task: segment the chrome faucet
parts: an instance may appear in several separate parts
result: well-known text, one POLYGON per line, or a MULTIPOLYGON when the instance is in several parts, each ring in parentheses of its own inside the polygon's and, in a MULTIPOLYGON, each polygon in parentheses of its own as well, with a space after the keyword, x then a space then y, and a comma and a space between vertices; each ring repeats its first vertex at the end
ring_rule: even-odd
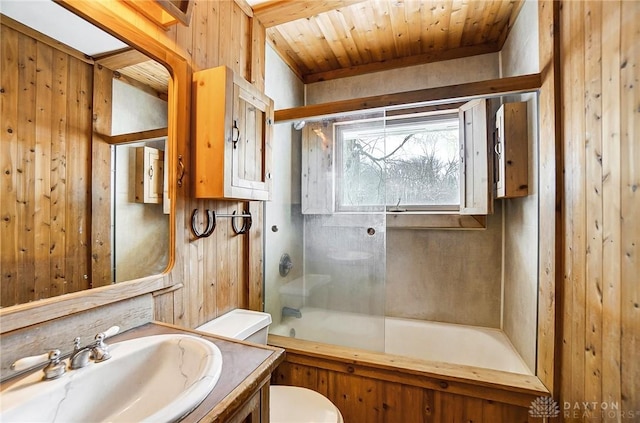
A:
POLYGON ((282 317, 292 316, 297 318, 301 318, 302 316, 301 311, 298 309, 290 307, 283 307, 282 310, 282 317))
POLYGON ((108 360, 111 356, 109 352, 109 346, 104 341, 105 338, 115 335, 119 331, 119 327, 113 326, 105 332, 101 332, 95 336, 95 340, 91 343, 83 347, 80 347, 80 338, 76 337, 74 340, 74 349, 69 359, 69 365, 70 369, 78 369, 86 366, 92 358, 97 363, 108 360))

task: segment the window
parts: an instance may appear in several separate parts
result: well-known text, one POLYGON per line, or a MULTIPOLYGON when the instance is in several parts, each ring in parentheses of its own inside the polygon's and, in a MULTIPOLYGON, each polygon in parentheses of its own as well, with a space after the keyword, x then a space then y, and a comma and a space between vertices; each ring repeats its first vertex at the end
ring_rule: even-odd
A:
POLYGON ((441 210, 458 211, 460 203, 460 183, 459 122, 457 113, 389 117, 377 120, 335 123, 336 177, 336 210, 343 211, 385 207, 391 211, 420 210, 441 210))
POLYGON ((302 212, 306 214, 330 214, 338 212, 369 211, 407 212, 394 215, 414 215, 418 213, 436 215, 485 215, 490 213, 488 146, 487 141, 487 104, 485 100, 473 100, 453 110, 409 113, 410 109, 387 111, 384 116, 356 120, 352 117, 335 117, 306 123, 302 135, 302 212))

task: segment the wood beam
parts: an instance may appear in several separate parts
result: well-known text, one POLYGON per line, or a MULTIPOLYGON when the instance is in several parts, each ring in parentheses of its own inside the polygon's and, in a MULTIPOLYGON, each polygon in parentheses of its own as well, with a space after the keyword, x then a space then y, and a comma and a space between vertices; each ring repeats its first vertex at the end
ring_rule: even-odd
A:
POLYGON ((134 142, 157 138, 166 137, 168 136, 168 127, 155 129, 143 131, 132 133, 128 133, 117 135, 105 137, 107 142, 112 145, 117 144, 129 143, 134 142))
POLYGON ((315 15, 355 4, 365 0, 324 0, 320 1, 316 0, 271 0, 253 7, 254 16, 258 18, 263 25, 267 28, 300 19, 308 18, 315 15))
POLYGON ((145 62, 151 60, 149 57, 137 50, 132 48, 127 48, 120 50, 95 57, 95 62, 109 69, 116 71, 123 68, 145 62))
POLYGON ((280 122, 327 115, 409 104, 422 103, 449 103, 475 97, 491 95, 520 93, 539 89, 541 85, 541 75, 536 73, 527 75, 461 84, 367 97, 299 107, 286 109, 276 110, 274 118, 276 122, 280 122))

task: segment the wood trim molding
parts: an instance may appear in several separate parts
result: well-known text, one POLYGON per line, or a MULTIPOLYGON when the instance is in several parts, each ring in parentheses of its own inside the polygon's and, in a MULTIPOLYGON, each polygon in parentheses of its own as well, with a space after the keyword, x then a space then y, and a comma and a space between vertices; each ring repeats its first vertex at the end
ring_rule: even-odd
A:
POLYGON ((393 381, 435 390, 444 390, 448 392, 488 399, 523 406, 529 406, 532 399, 548 394, 544 386, 535 376, 510 373, 487 369, 422 360, 414 358, 337 346, 275 335, 269 335, 268 344, 286 349, 286 361, 313 367, 327 368, 334 371, 375 378, 383 375, 384 380, 393 381), (446 388, 442 387, 442 382, 446 382, 446 388))
POLYGON ((321 1, 315 0, 272 0, 256 5, 253 9, 254 16, 267 28, 300 19, 304 19, 322 13, 359 3, 365 0, 325 0, 321 1))
POLYGON ((537 90, 541 87, 541 75, 536 73, 527 75, 439 87, 389 94, 318 104, 286 109, 276 110, 274 117, 276 122, 290 121, 305 118, 323 116, 340 113, 345 113, 407 104, 426 103, 438 104, 455 102, 470 98, 490 95, 511 94, 537 90))
POLYGON ((150 139, 157 138, 166 137, 168 133, 168 128, 158 128, 158 129, 143 131, 139 132, 116 135, 107 137, 106 139, 109 144, 117 144, 128 143, 150 139))
MULTIPOLYGON (((190 101, 191 70, 186 60, 151 36, 143 32, 129 21, 117 15, 102 2, 87 0, 56 0, 59 4, 145 53, 155 60, 167 66, 173 78, 170 80, 168 113, 169 129, 168 137, 169 153, 167 160, 170 169, 177 169, 177 155, 184 149, 185 141, 177 142, 189 136, 189 117, 188 113, 190 101)), ((143 278, 24 304, 0 309, 0 334, 24 327, 33 325, 153 292, 171 286, 174 282, 170 272, 175 262, 176 224, 177 183, 175 177, 170 177, 169 182, 169 190, 171 199, 170 228, 169 242, 170 248, 168 264, 165 273, 143 278)))
POLYGON ((541 84, 539 103, 539 122, 540 134, 539 161, 540 165, 539 198, 539 264, 537 360, 537 375, 551 393, 557 396, 560 386, 560 370, 562 337, 560 313, 563 278, 563 241, 564 237, 563 218, 563 194, 562 137, 560 107, 556 106, 560 100, 559 41, 559 2, 544 0, 538 3, 539 27, 539 46, 541 77, 541 84))

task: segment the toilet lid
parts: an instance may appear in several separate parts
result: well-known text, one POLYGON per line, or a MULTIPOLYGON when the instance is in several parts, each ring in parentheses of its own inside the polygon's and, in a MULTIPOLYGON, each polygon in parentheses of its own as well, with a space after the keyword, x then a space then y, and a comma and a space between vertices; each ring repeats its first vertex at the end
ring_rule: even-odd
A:
POLYGON ((322 395, 312 390, 305 388, 279 385, 270 387, 270 419, 271 423, 343 423, 342 417, 336 406, 328 399, 322 395))

